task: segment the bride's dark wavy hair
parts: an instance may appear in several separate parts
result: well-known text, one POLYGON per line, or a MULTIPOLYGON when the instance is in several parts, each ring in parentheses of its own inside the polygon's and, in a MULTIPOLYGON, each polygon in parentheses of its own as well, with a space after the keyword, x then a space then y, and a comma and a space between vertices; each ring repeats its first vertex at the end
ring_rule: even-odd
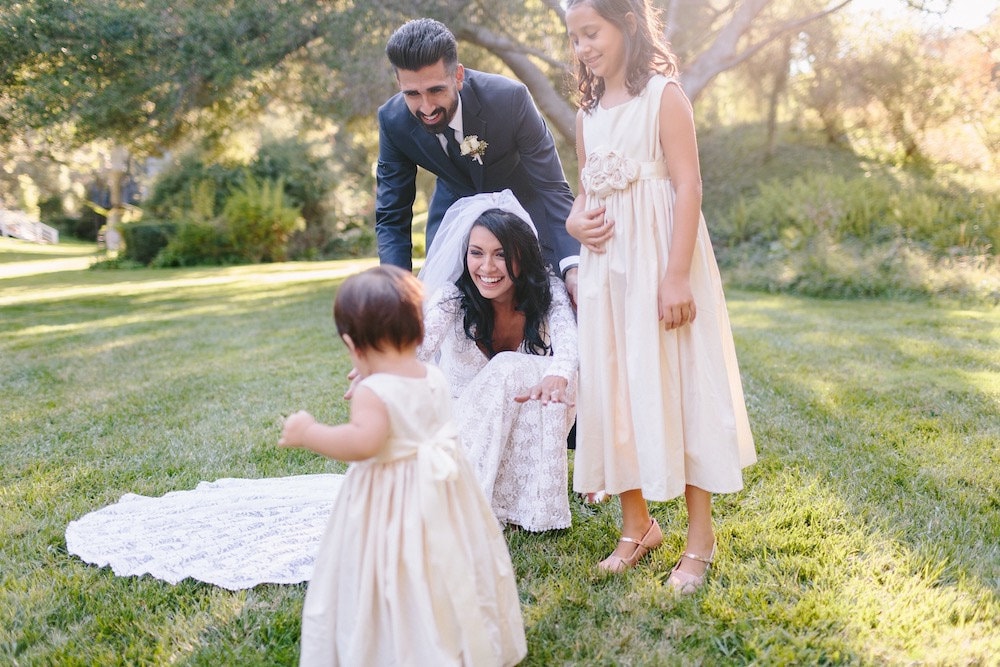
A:
MULTIPOLYGON (((663 29, 658 10, 647 0, 566 0, 563 7, 567 11, 576 5, 588 5, 603 18, 614 25, 622 32, 624 40, 626 69, 625 74, 626 87, 631 95, 639 96, 654 73, 660 73, 672 78, 679 74, 679 61, 663 37, 663 29), (635 17, 635 26, 629 25, 628 14, 635 17)), ((598 104, 605 91, 604 79, 596 76, 573 53, 577 64, 577 75, 578 89, 581 93, 580 107, 587 112, 592 111, 598 104)))
MULTIPOLYGON (((551 346, 546 344, 542 333, 545 317, 552 302, 552 294, 549 282, 550 272, 542 258, 537 239, 528 224, 515 214, 501 209, 490 209, 479 215, 472 228, 483 227, 495 236, 503 249, 507 273, 514 285, 514 308, 525 315, 524 334, 525 347, 529 353, 544 356, 552 355, 551 346), (515 277, 515 264, 519 270, 515 277)), ((492 344, 495 320, 492 302, 481 295, 468 270, 468 262, 463 260, 463 272, 455 283, 460 292, 459 303, 463 313, 463 324, 466 335, 485 349, 491 358, 496 354, 492 344)), ((465 246, 465 257, 468 252, 468 240, 465 246)))

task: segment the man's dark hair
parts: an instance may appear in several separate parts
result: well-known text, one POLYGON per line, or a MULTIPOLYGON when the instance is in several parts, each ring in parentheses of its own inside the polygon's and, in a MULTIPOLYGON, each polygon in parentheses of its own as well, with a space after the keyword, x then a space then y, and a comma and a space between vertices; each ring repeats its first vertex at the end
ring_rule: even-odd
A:
POLYGON ((397 29, 389 38, 386 48, 387 57, 395 70, 416 71, 435 64, 443 59, 446 70, 450 73, 454 71, 458 63, 457 42, 451 31, 443 24, 433 19, 422 18, 407 22, 397 29))

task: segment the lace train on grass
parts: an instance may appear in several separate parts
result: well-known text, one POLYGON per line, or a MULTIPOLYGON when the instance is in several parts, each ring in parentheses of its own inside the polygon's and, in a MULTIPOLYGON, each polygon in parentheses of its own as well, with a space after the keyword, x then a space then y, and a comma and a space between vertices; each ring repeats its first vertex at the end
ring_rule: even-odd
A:
POLYGON ((127 493, 116 503, 90 513, 66 526, 67 550, 89 564, 111 567, 116 576, 147 575, 175 584, 188 577, 231 590, 247 589, 262 583, 295 584, 311 579, 315 556, 344 476, 335 474, 316 474, 263 479, 226 479, 199 483, 195 489, 171 492, 157 498, 127 493))

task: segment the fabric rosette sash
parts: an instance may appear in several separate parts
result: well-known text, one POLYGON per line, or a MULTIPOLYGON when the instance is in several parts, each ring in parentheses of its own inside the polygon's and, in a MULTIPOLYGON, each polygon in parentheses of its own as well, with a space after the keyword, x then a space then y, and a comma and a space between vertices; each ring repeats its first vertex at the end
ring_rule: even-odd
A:
POLYGON ((643 179, 663 179, 670 178, 665 164, 661 161, 641 162, 625 156, 615 150, 597 149, 589 155, 581 174, 582 183, 587 193, 603 201, 613 193, 626 191, 637 181, 643 179))

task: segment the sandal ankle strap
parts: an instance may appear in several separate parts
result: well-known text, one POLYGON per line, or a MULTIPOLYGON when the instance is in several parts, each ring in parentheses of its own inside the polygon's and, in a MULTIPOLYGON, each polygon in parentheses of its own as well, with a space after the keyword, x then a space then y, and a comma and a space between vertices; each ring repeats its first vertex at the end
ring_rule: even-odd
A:
POLYGON ((687 552, 683 553, 682 558, 686 558, 708 564, 712 564, 714 559, 715 551, 715 546, 713 543, 713 547, 711 553, 706 557, 701 556, 693 553, 687 552))

